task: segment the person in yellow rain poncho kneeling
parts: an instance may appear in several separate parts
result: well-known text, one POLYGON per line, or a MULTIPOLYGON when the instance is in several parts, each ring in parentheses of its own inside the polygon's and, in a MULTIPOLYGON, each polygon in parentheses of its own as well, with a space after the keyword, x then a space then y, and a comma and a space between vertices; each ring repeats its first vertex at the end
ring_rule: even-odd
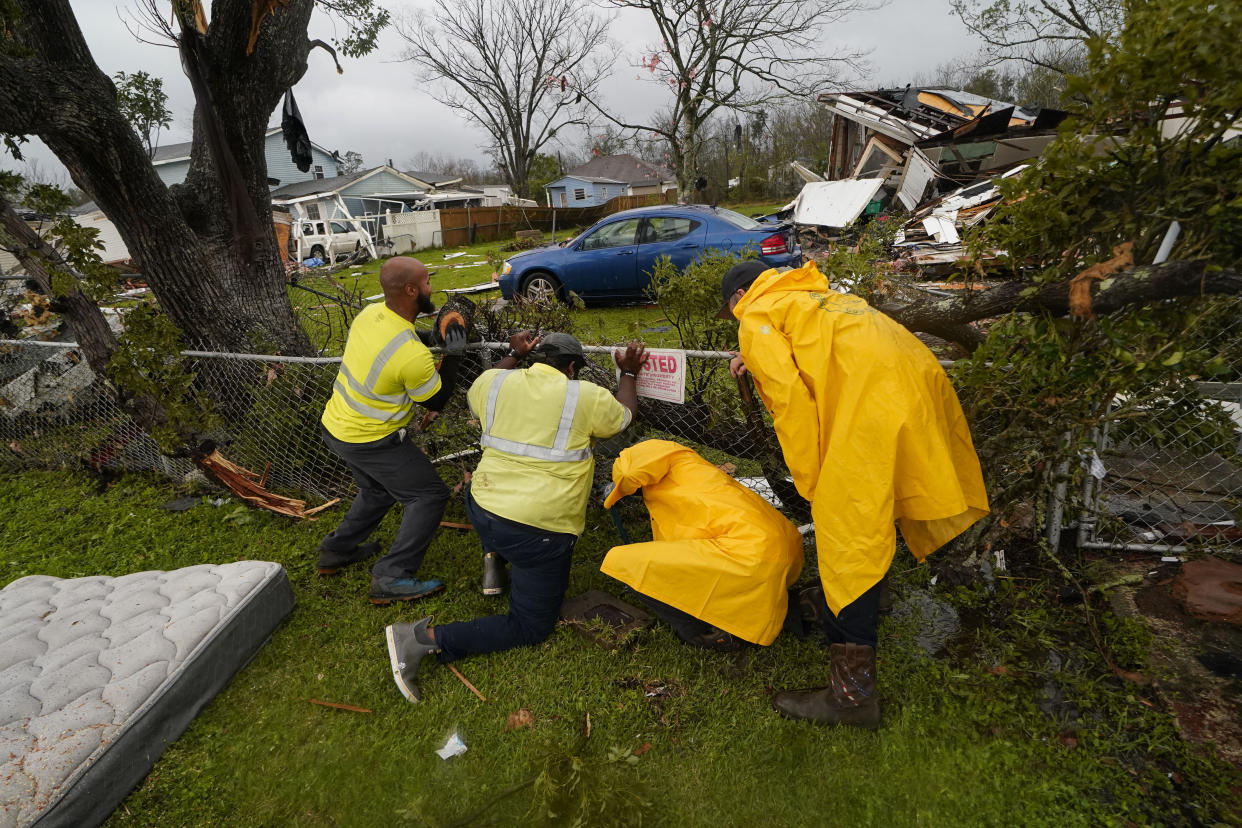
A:
POLYGON ((652 521, 653 541, 614 547, 606 556, 600 570, 630 586, 686 643, 727 652, 741 647, 738 639, 768 646, 781 630, 787 614, 788 590, 802 570, 803 540, 795 527, 764 499, 686 447, 663 440, 647 440, 622 451, 611 471, 615 486, 604 502, 606 508, 641 488, 652 521))
POLYGON ((879 585, 895 555, 896 521, 911 552, 919 561, 960 534, 989 511, 980 465, 957 396, 932 352, 905 328, 856 297, 833 291, 813 262, 782 273, 754 260, 737 263, 723 278, 721 318, 738 318, 740 354, 730 367, 736 377, 749 370, 773 418, 780 445, 798 492, 812 504, 817 552, 830 640, 831 665, 828 687, 776 693, 772 702, 783 715, 825 723, 877 728, 880 716, 875 680, 879 585))

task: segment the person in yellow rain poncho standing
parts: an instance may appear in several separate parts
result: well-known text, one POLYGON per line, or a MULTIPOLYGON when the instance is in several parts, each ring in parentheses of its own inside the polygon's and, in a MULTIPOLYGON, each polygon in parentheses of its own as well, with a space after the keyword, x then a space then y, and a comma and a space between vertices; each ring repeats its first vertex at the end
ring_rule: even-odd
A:
POLYGON ((782 451, 799 493, 811 503, 820 573, 828 618, 831 664, 828 687, 776 693, 772 702, 783 715, 827 723, 877 728, 880 718, 875 682, 879 584, 894 558, 896 521, 911 552, 920 562, 989 512, 980 465, 957 396, 933 354, 910 332, 857 297, 833 291, 813 262, 783 273, 753 260, 737 264, 723 277, 721 318, 737 317, 741 352, 730 367, 736 377, 749 370, 773 418, 782 451))
POLYGON ((600 570, 630 586, 688 644, 729 652, 740 647, 738 639, 768 646, 781 630, 787 614, 788 589, 800 574, 804 557, 802 539, 795 526, 764 499, 686 447, 664 440, 646 440, 622 451, 612 468, 614 487, 604 502, 606 509, 641 488, 652 523, 653 541, 614 547, 606 556, 600 570))

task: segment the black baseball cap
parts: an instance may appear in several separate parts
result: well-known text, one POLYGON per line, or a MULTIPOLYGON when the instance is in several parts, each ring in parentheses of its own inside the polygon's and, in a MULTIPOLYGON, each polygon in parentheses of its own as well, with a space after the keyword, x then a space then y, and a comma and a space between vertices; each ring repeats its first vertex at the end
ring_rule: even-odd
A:
POLYGON ((545 359, 556 356, 568 356, 573 358, 579 369, 586 364, 586 360, 583 346, 577 338, 569 334, 556 332, 543 335, 535 349, 535 354, 545 359))
POLYGON ((722 280, 721 289, 723 304, 716 317, 718 319, 729 319, 733 317, 729 304, 730 297, 734 295, 738 289, 746 288, 755 281, 758 276, 772 267, 760 261, 752 259, 739 262, 727 271, 722 280))

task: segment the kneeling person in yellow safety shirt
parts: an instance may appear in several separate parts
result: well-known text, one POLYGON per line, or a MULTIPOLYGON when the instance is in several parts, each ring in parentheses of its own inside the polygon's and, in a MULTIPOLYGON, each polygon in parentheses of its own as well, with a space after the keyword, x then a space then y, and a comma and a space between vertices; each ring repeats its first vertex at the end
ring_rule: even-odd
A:
POLYGON ((577 378, 587 362, 581 344, 569 334, 552 333, 537 341, 528 331, 511 339, 511 353, 494 368, 481 374, 468 391, 468 403, 481 425, 483 454, 466 495, 467 512, 485 551, 511 565, 509 613, 431 627, 430 617, 385 628, 393 677, 402 693, 412 703, 422 697, 415 677, 424 656, 437 651, 445 663, 467 656, 538 644, 547 638, 555 627, 569 578, 572 550, 585 525, 585 513, 594 471, 591 439, 610 437, 628 426, 637 411, 636 379, 645 358, 645 346, 636 342, 613 354, 621 374, 615 398, 598 385, 577 378), (534 364, 526 370, 514 370, 518 360, 533 349, 534 364))
POLYGON ((606 556, 600 570, 632 587, 649 607, 672 627, 682 641, 700 647, 729 652, 740 648, 739 640, 770 645, 784 625, 788 609, 788 590, 801 572, 804 557, 802 538, 795 526, 764 499, 685 446, 662 440, 647 440, 624 450, 614 463, 612 475, 615 486, 604 502, 606 508, 641 488, 652 526, 653 541, 614 547, 606 556))
POLYGON ((774 694, 773 703, 783 715, 825 723, 877 728, 880 718, 875 682, 879 586, 895 555, 896 521, 911 552, 920 562, 989 512, 980 466, 957 395, 931 351, 906 329, 859 298, 834 291, 813 263, 782 273, 753 260, 733 266, 723 278, 721 318, 738 318, 740 354, 730 367, 736 377, 749 370, 773 418, 782 451, 799 493, 811 503, 830 643, 830 679, 827 687, 774 694))
POLYGON ((393 504, 403 503, 402 521, 387 554, 373 565, 369 600, 377 604, 418 599, 444 589, 440 580, 416 577, 444 511, 450 493, 426 455, 408 437, 416 403, 431 411, 441 411, 452 393, 460 359, 466 344, 466 330, 460 323, 451 323, 445 332, 446 352, 439 374, 423 333, 411 324, 418 314, 434 312, 428 270, 416 258, 396 257, 385 262, 379 273, 385 301, 365 307, 352 322, 332 395, 321 418, 324 442, 351 470, 359 491, 341 524, 320 543, 317 566, 321 575, 336 575, 342 567, 365 560, 379 551, 379 544, 366 542, 393 504))

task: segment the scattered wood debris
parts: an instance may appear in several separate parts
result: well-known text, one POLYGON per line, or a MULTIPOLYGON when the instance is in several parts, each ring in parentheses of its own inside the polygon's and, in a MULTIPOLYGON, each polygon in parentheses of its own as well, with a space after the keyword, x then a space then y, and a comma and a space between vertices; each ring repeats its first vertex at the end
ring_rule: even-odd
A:
POLYGON ((338 497, 316 507, 307 510, 305 501, 280 495, 267 491, 262 484, 266 477, 233 463, 219 453, 219 449, 213 449, 210 453, 197 458, 195 462, 207 475, 227 488, 242 500, 264 509, 300 519, 312 519, 314 515, 340 502, 338 497))
POLYGON ((313 704, 326 707, 360 713, 372 713, 372 710, 347 704, 326 701, 313 698, 307 700, 313 704))

